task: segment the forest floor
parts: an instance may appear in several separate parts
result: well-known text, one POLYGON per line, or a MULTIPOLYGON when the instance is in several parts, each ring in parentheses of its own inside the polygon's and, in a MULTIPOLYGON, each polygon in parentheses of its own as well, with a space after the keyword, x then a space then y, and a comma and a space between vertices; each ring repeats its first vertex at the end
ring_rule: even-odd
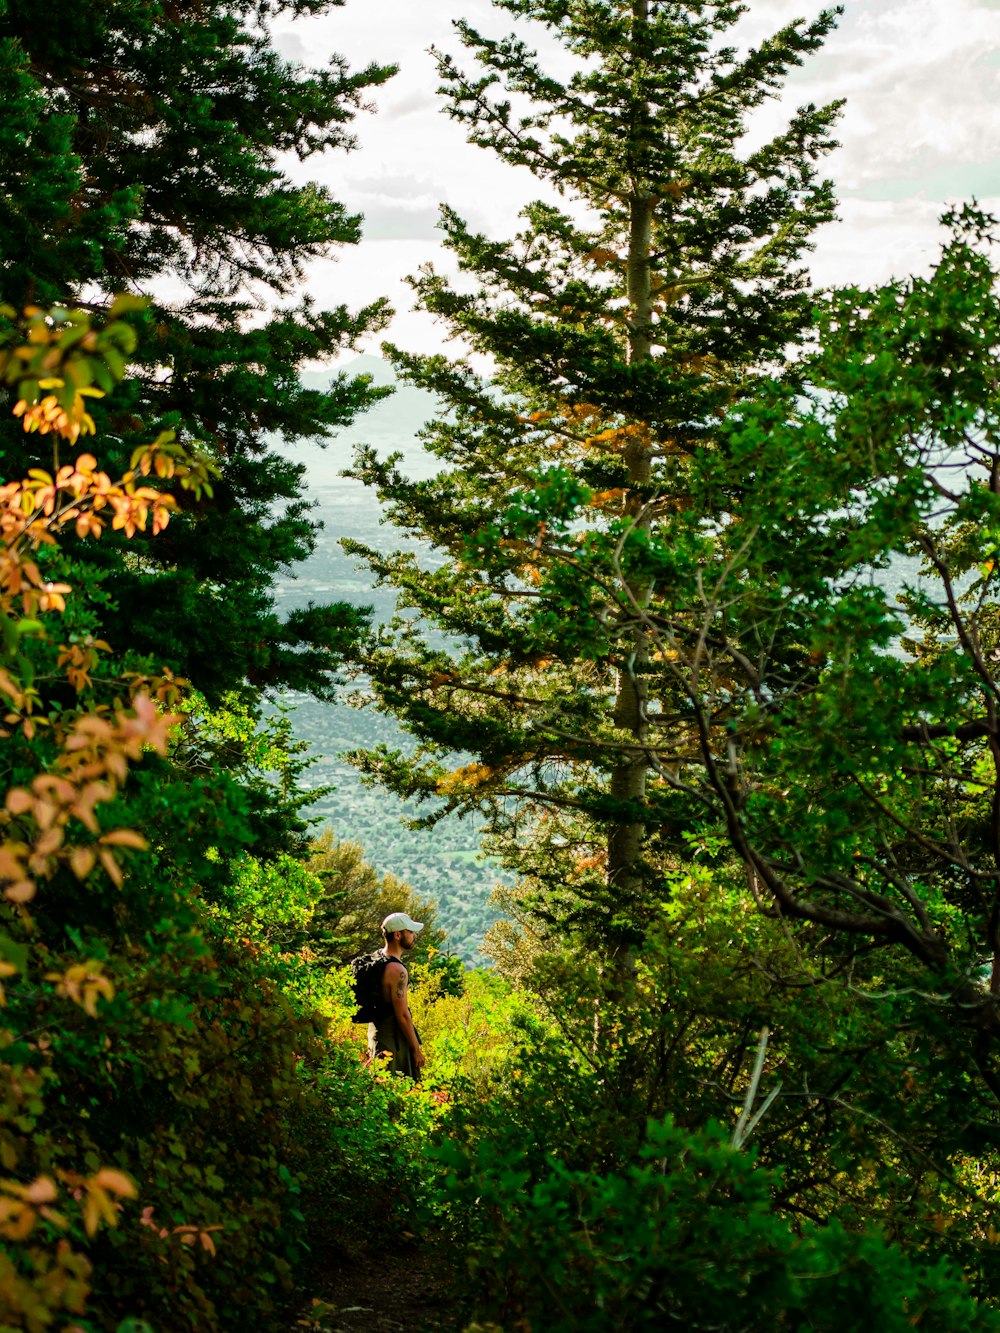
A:
POLYGON ((304 1310, 294 1329, 311 1329, 321 1333, 428 1333, 457 1333, 465 1326, 454 1300, 457 1283, 453 1252, 442 1240, 399 1241, 376 1250, 359 1241, 342 1239, 330 1246, 323 1263, 323 1276, 314 1302, 304 1310))

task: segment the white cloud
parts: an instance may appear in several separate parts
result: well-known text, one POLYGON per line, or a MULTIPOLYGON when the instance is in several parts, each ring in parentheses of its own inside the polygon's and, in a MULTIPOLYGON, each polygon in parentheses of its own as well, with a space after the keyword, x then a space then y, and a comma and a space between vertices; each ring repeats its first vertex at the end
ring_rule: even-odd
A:
POLYGON ((829 63, 822 72, 824 89, 838 85, 849 99, 842 130, 844 146, 833 163, 840 183, 845 190, 859 189, 876 196, 881 182, 889 193, 898 193, 894 182, 913 178, 915 194, 923 175, 930 190, 941 168, 960 163, 987 166, 994 162, 1000 123, 1000 13, 974 0, 916 0, 891 4, 857 4, 858 13, 831 44, 829 63))
POLYGON ((371 240, 388 238, 434 240, 439 214, 438 200, 432 180, 411 175, 387 173, 376 177, 360 178, 346 175, 340 193, 342 200, 353 210, 364 214, 364 236, 371 240))
POLYGON ((437 104, 433 95, 429 93, 414 91, 386 105, 383 115, 390 120, 396 120, 415 113, 437 112, 437 104))
MULTIPOLYGON (((845 0, 845 14, 823 50, 792 75, 785 98, 764 108, 758 134, 777 132, 797 104, 849 99, 837 136, 843 144, 827 161, 842 198, 841 222, 822 231, 812 265, 817 282, 876 282, 929 266, 941 243, 937 219, 947 202, 974 195, 1000 211, 1000 7, 995 0, 845 0)), ((317 296, 329 289, 331 301, 368 301, 384 291, 403 311, 411 299, 400 278, 428 259, 447 269, 433 224, 438 201, 448 202, 474 224, 501 236, 512 232, 520 206, 542 192, 526 172, 507 169, 486 151, 469 147, 459 126, 447 119, 435 94, 438 79, 428 46, 459 50, 450 26, 453 13, 497 35, 508 30, 514 21, 485 0, 352 0, 321 19, 303 19, 281 34, 282 51, 320 63, 339 50, 357 67, 371 61, 399 63, 401 72, 376 95, 380 114, 358 120, 359 152, 305 163, 306 174, 320 178, 345 202, 367 215, 369 239, 360 251, 316 275, 317 296)), ((742 31, 747 41, 757 41, 784 23, 820 12, 820 0, 754 0, 742 31)), ((409 345, 433 347, 440 336, 423 316, 400 314, 398 328, 423 340, 409 345)))
POLYGON ((937 258, 944 234, 939 224, 940 206, 934 201, 916 199, 894 202, 850 199, 841 202, 841 220, 818 229, 811 266, 814 282, 819 286, 849 285, 870 286, 912 273, 926 272, 937 258))
MULTIPOLYGON (((382 340, 388 340, 408 349, 437 349, 447 334, 432 317, 414 309, 415 296, 405 279, 431 260, 439 271, 456 276, 456 266, 448 253, 421 240, 393 237, 374 239, 368 237, 359 246, 342 252, 339 258, 316 262, 310 269, 308 287, 315 298, 357 309, 380 296, 386 296, 396 312, 391 329, 361 339, 357 351, 378 355, 382 340)), ((354 352, 344 355, 349 360, 354 352)))

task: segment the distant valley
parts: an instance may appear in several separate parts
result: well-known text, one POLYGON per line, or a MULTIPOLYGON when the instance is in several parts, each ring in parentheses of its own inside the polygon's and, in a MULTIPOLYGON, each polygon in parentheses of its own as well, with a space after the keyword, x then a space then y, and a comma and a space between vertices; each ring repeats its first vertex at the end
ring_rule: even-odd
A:
MULTIPOLYGON (((327 705, 301 694, 289 693, 280 701, 290 709, 294 733, 308 744, 315 762, 306 775, 307 787, 335 787, 311 808, 340 840, 359 841, 371 865, 407 880, 419 894, 438 901, 440 923, 448 932, 450 947, 467 962, 473 962, 484 931, 493 918, 487 903, 498 870, 481 858, 477 829, 471 820, 448 819, 431 830, 409 830, 403 822, 408 812, 399 800, 383 790, 363 787, 355 770, 338 757, 342 752, 381 743, 406 743, 394 722, 371 709, 350 706, 345 699, 356 687, 344 688, 345 701, 327 705)), ((307 467, 308 492, 316 505, 315 515, 324 523, 313 555, 276 584, 276 601, 282 612, 307 604, 339 601, 372 606, 377 622, 388 621, 394 610, 394 591, 373 588, 368 573, 340 548, 340 539, 349 536, 380 550, 397 549, 405 539, 384 521, 377 497, 362 484, 338 475, 350 463, 355 443, 372 444, 382 456, 395 451, 404 454, 404 468, 411 476, 430 476, 437 462, 424 453, 414 435, 435 409, 432 395, 401 385, 394 395, 370 411, 324 450, 303 443, 286 454, 307 467)), ((392 382, 391 367, 374 357, 361 357, 343 368, 349 373, 369 373, 378 384, 392 382)), ((311 387, 326 386, 330 374, 304 375, 311 387)))

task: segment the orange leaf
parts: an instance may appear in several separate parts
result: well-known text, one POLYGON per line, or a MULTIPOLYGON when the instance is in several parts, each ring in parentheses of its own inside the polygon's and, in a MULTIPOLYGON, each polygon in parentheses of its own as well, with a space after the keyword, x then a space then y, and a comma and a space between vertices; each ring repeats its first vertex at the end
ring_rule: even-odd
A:
POLYGON ((41 834, 37 840, 33 850, 32 859, 38 859, 47 858, 56 852, 63 843, 63 830, 58 827, 48 827, 41 834))
POLYGON ((148 846, 147 840, 135 830, 123 828, 111 831, 101 836, 100 840, 101 844, 130 847, 139 850, 145 850, 148 846))
POLYGON ((123 880, 123 875, 120 867, 112 854, 104 848, 99 851, 99 858, 102 865, 109 877, 117 887, 121 887, 123 880))
POLYGON ((5 803, 8 811, 15 816, 24 814, 31 810, 34 804, 34 796, 24 788, 15 787, 8 792, 5 803))
POLYGON ((49 1176, 41 1175, 33 1183, 24 1189, 23 1196, 27 1202, 36 1205, 51 1203, 57 1198, 58 1193, 55 1183, 49 1176))
POLYGON ((70 864, 74 874, 80 879, 85 879, 93 868, 96 861, 96 855, 94 849, 87 847, 77 847, 73 850, 70 860, 70 864))
POLYGON ((92 1178, 92 1183, 100 1188, 122 1197, 137 1198, 137 1190, 131 1179, 125 1173, 113 1168, 101 1168, 92 1178))

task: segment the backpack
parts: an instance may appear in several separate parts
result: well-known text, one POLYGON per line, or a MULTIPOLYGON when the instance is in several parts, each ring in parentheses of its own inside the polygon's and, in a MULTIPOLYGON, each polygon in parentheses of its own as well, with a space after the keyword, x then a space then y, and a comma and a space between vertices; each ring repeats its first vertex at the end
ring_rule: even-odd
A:
POLYGON ((380 949, 372 953, 358 955, 349 962, 352 975, 354 997, 357 1007, 352 1021, 356 1023, 376 1023, 393 1011, 390 1003, 383 999, 381 988, 384 972, 389 961, 397 961, 386 956, 380 949))

